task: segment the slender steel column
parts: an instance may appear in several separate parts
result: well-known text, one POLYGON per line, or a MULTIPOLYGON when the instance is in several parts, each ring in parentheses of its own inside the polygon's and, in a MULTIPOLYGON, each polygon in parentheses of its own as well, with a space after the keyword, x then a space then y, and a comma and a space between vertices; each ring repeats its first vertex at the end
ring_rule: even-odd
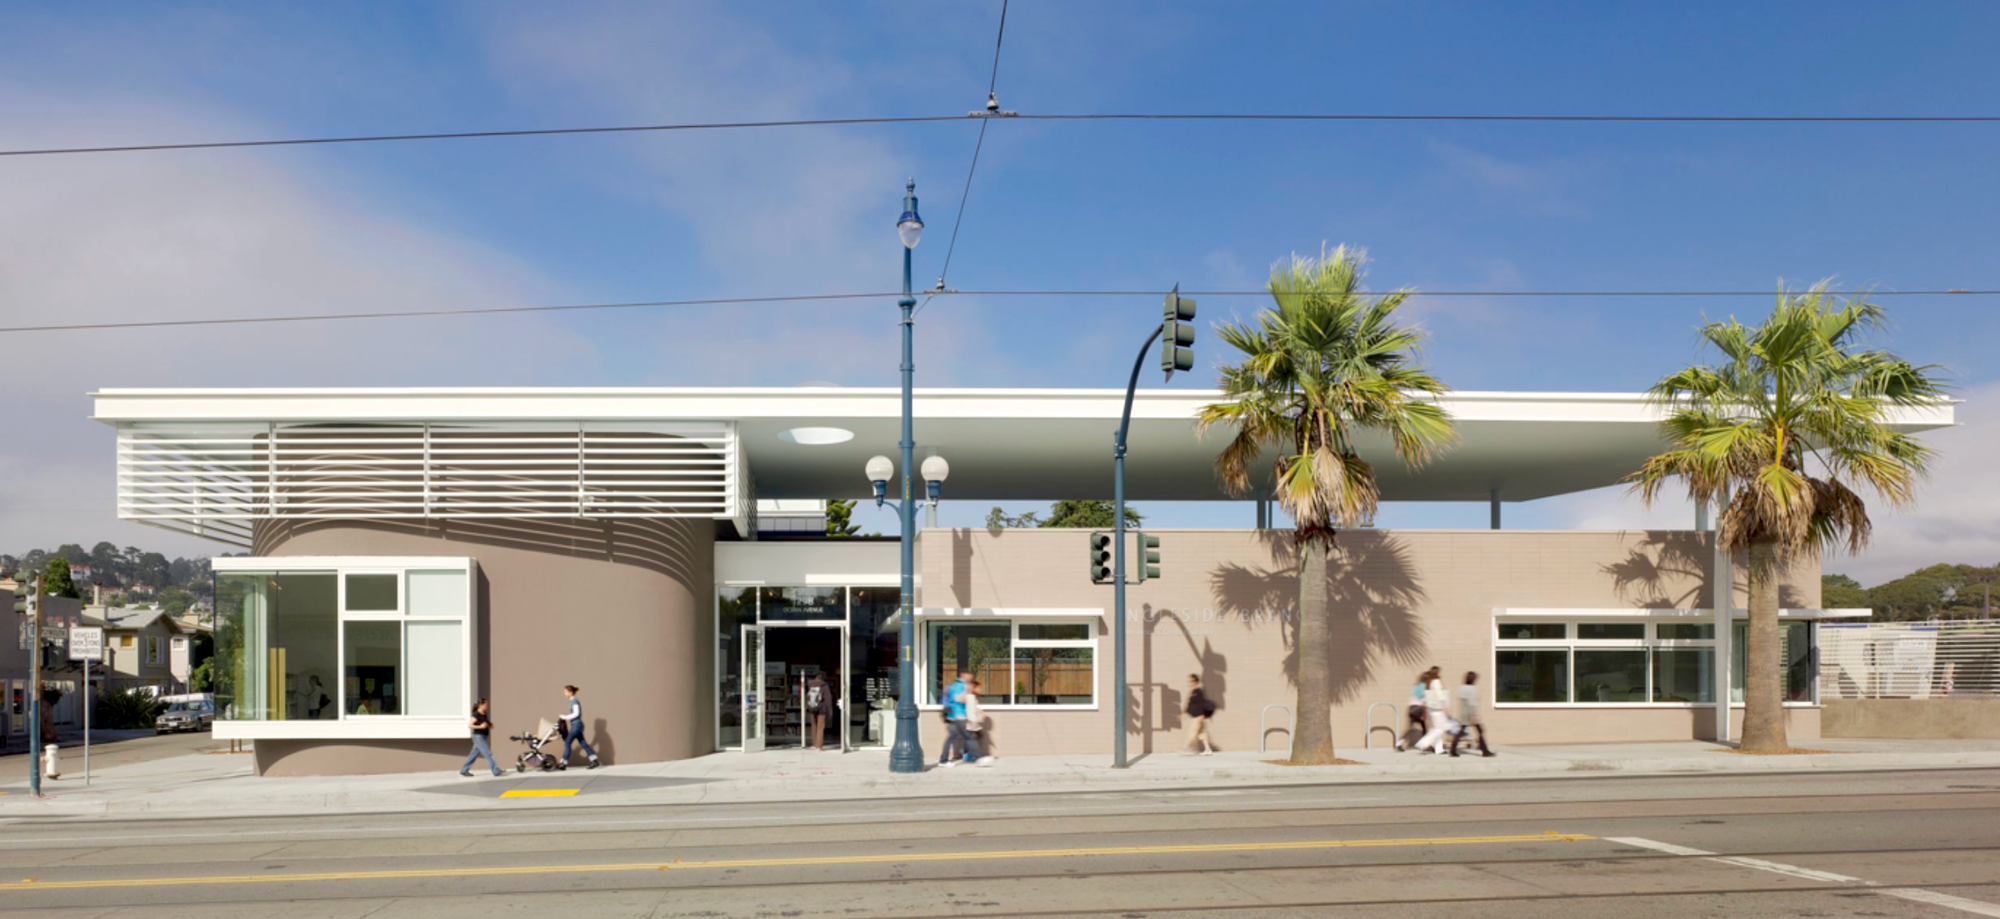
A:
MULTIPOLYGON (((899 302, 901 314, 902 364, 900 500, 898 506, 900 523, 901 591, 901 611, 899 627, 900 654, 898 664, 899 697, 896 709, 897 733, 890 759, 892 773, 918 773, 924 771, 924 756, 917 736, 918 726, 913 652, 915 639, 914 546, 916 494, 912 486, 914 477, 913 400, 913 310, 916 304, 912 291, 912 249, 906 245, 903 252, 903 295, 899 302)), ((916 212, 913 181, 906 190, 905 213, 916 212)))

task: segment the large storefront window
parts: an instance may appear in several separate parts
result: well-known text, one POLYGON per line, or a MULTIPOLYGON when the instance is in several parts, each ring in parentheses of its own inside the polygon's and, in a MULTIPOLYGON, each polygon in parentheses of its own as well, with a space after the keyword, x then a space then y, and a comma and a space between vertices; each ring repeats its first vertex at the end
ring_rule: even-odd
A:
POLYGON ((319 721, 390 716, 457 719, 472 705, 469 664, 473 605, 471 567, 380 570, 366 560, 286 560, 267 570, 243 570, 244 563, 270 560, 232 560, 216 574, 217 717, 227 721, 319 721), (347 564, 369 566, 367 571, 343 571, 347 564), (324 561, 326 568, 309 570, 310 561, 324 561))
POLYGON ((720 592, 718 611, 718 651, 717 672, 720 676, 718 699, 720 703, 718 730, 718 745, 724 747, 740 746, 742 742, 742 654, 743 626, 756 623, 756 588, 725 588, 720 592))
POLYGON ((941 705, 943 688, 965 672, 983 684, 982 704, 991 707, 1024 706, 1065 706, 1088 707, 1095 704, 1095 639, 1093 623, 979 619, 955 621, 930 621, 924 625, 925 704, 941 705))
MULTIPOLYGON (((1496 621, 1494 698, 1497 703, 1518 704, 1627 705, 1636 704, 1694 705, 1715 703, 1716 629, 1712 621, 1567 621, 1502 618, 1496 621)), ((1816 658, 1810 621, 1788 621, 1781 623, 1787 702, 1809 703, 1815 700, 1816 658)), ((1732 630, 1733 652, 1731 656, 1732 702, 1742 703, 1746 623, 1737 622, 1732 630)))
MULTIPOLYGON (((846 721, 846 741, 852 747, 884 744, 897 691, 897 632, 894 618, 901 604, 898 587, 720 587, 717 596, 717 747, 723 750, 743 746, 743 629, 760 624, 774 628, 767 635, 767 673, 753 676, 751 686, 762 686, 764 695, 789 694, 799 673, 817 670, 834 675, 846 721), (821 641, 819 630, 824 628, 830 640, 821 641), (846 645, 838 643, 844 633, 846 645)), ((795 739, 794 727, 783 707, 796 701, 786 697, 765 708, 770 718, 787 718, 782 725, 773 720, 773 736, 786 743, 795 739)))

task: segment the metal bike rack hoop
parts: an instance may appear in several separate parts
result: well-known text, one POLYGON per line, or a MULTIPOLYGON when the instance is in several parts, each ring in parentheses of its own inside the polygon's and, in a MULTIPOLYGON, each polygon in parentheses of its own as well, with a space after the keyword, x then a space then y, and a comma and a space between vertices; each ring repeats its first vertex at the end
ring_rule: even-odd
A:
POLYGON ((1288 746, 1295 735, 1296 717, 1290 706, 1280 703, 1272 703, 1264 707, 1260 714, 1260 724, 1259 747, 1260 754, 1266 752, 1268 732, 1267 720, 1269 711, 1274 708, 1284 709, 1288 716, 1286 729, 1288 733, 1288 746))

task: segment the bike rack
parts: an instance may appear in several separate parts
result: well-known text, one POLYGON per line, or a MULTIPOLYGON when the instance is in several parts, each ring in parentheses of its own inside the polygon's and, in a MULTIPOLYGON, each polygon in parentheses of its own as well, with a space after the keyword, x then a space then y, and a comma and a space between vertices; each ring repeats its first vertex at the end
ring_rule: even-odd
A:
POLYGON ((1378 726, 1373 723, 1373 712, 1380 707, 1387 707, 1391 709, 1391 721, 1389 725, 1378 727, 1391 731, 1392 737, 1397 735, 1395 724, 1396 704, 1387 702, 1376 702, 1369 706, 1366 716, 1366 728, 1364 736, 1364 749, 1372 749, 1372 733, 1378 726))
POLYGON ((1267 720, 1269 711, 1274 708, 1284 709, 1288 716, 1286 729, 1288 733, 1288 746, 1295 733, 1295 715, 1290 706, 1279 703, 1274 703, 1265 706, 1260 713, 1260 723, 1259 750, 1260 754, 1266 752, 1268 732, 1267 720))

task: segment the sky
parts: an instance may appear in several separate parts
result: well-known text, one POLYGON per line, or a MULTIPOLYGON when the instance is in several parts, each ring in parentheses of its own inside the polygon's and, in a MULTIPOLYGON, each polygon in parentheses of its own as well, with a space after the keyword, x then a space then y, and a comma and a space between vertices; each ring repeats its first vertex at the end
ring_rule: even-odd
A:
MULTIPOLYGON (((2000 287, 2000 125, 1810 125, 1080 122, 1013 122, 989 125, 946 281, 954 289, 1257 289, 1275 260, 1341 243, 1368 248, 1374 289, 1766 289, 1823 279, 1879 291, 2000 287)), ((894 223, 905 178, 915 177, 929 229, 915 256, 919 288, 939 276, 978 127, 962 122, 0 159, 0 325, 502 306, 887 290, 899 282, 894 223)), ((1001 3, 481 3, 84 3, 0 8, 0 148, 657 123, 958 114, 984 105, 1001 3)), ((2000 115, 2000 62, 1985 45, 2000 23, 1996 4, 1173 3, 1017 1, 1010 5, 997 79, 1000 105, 1026 113, 1182 112, 2000 115)), ((14 422, 0 438, 0 552, 104 539, 180 554, 214 553, 215 545, 115 519, 112 430, 87 419, 98 387, 410 385, 896 385, 896 310, 886 300, 292 325, 0 334, 0 379, 14 422)), ((1769 311, 1763 296, 1738 299, 1440 299, 1415 301, 1432 369, 1457 390, 1635 391, 1702 357, 1693 331, 1702 320, 1769 311)), ((1912 511, 1879 508, 1874 546, 1825 564, 1872 584, 1933 562, 2000 562, 2000 495, 1982 465, 2000 442, 2000 298, 1885 298, 1893 324, 1877 343, 1949 373, 1963 425, 1930 437, 1941 459, 1912 511)), ((1072 301, 961 296, 933 301, 918 319, 919 386, 1122 386, 1123 358, 1158 318, 1156 297, 1072 301)), ((1507 525, 1563 529, 1690 525, 1685 502, 1648 509, 1617 488, 1509 506, 1507 525)), ((1389 505, 1381 526, 1482 527, 1484 505, 1389 505)), ((1246 503, 1146 507, 1157 525, 1250 525, 1246 503)), ((1251 315, 1263 300, 1209 298, 1202 322, 1251 315)), ((946 502, 945 524, 976 523, 988 508, 946 502)), ((1196 347, 1204 372, 1231 358, 1207 337, 1196 347)), ((893 532, 893 517, 866 509, 863 526, 893 532)))

